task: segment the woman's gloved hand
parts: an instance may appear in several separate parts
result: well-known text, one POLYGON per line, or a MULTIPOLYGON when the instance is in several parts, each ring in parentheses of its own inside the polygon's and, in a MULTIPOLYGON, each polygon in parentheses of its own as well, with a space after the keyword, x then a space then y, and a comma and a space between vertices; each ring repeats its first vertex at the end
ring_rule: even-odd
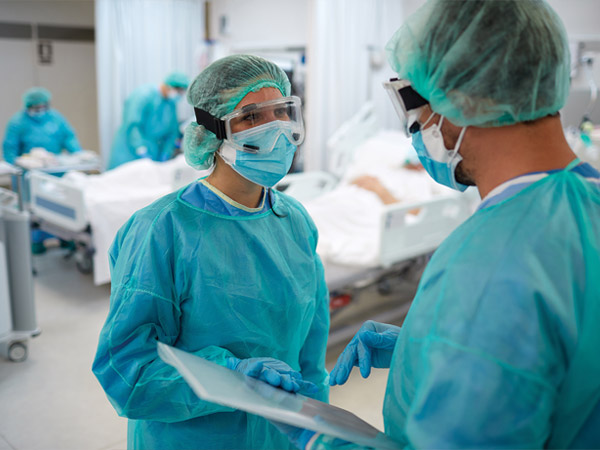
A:
POLYGON ((370 374, 372 367, 377 368, 389 368, 391 363, 392 354, 401 328, 397 326, 371 321, 367 321, 362 326, 338 358, 337 362, 330 374, 330 379, 329 383, 331 386, 344 384, 347 380, 353 367, 358 365, 361 375, 366 379, 370 374))
POLYGON ((297 392, 301 390, 308 393, 314 393, 318 391, 317 385, 303 380, 301 374, 282 361, 272 358, 265 357, 242 359, 231 357, 226 360, 228 368, 252 377, 257 378, 273 386, 281 388, 289 392, 297 392))

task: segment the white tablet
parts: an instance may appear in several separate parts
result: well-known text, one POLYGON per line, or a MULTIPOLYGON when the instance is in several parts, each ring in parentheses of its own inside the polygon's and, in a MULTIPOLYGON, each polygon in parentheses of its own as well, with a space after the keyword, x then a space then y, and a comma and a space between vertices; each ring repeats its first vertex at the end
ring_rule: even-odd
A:
POLYGON ((299 394, 293 394, 209 361, 203 358, 159 342, 158 353, 162 360, 177 369, 199 398, 211 402, 261 416, 269 419, 312 430, 362 445, 379 449, 393 450, 403 448, 400 444, 348 411, 299 394))

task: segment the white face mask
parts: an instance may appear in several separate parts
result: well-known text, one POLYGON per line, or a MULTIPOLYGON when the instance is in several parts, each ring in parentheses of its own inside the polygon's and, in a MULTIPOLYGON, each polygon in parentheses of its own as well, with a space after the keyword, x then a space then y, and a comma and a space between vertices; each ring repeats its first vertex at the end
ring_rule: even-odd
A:
POLYGON ((169 90, 169 91, 166 97, 172 100, 176 101, 180 100, 182 95, 176 90, 169 90))
POLYGON ((413 134, 413 145, 422 164, 427 171, 434 180, 441 184, 460 191, 464 191, 468 186, 456 182, 455 171, 458 164, 462 161, 462 157, 458 152, 466 130, 466 126, 462 129, 454 149, 450 150, 445 147, 441 129, 444 118, 442 115, 439 124, 433 124, 427 128, 424 127, 431 119, 435 113, 432 114, 423 125, 420 132, 413 134))

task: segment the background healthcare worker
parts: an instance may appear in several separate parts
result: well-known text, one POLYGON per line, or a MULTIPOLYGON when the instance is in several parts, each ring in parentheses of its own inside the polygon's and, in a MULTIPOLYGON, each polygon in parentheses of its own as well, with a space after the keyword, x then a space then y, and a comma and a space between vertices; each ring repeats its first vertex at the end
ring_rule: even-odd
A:
POLYGON ((187 161, 197 169, 215 168, 211 175, 159 200, 138 212, 121 228, 110 251, 112 286, 110 312, 101 334, 93 370, 118 413, 129 418, 128 447, 138 449, 289 449, 288 439, 263 418, 200 400, 174 368, 164 363, 157 355, 157 341, 172 345, 287 390, 303 393, 327 402, 328 391, 325 355, 329 326, 328 296, 322 264, 316 252, 317 230, 303 207, 295 200, 270 188, 288 172, 296 148, 304 137, 299 98, 289 96, 290 84, 284 72, 271 62, 255 56, 235 55, 214 62, 195 79, 186 95, 202 125, 191 123, 184 134, 184 151, 187 161))
MULTIPOLYGON (((344 383, 355 364, 368 377, 371 367, 390 368, 383 412, 386 432, 407 448, 600 448, 600 328, 597 323, 600 316, 600 172, 577 159, 565 140, 559 114, 568 94, 570 58, 567 38, 560 19, 546 2, 537 0, 478 1, 466 0, 430 0, 405 23, 387 45, 389 60, 400 80, 390 83, 399 111, 408 111, 407 126, 413 136, 413 144, 426 170, 439 182, 459 190, 475 184, 483 199, 478 211, 443 242, 428 263, 403 328, 367 321, 343 352, 329 378, 332 385, 344 383)), ((290 431, 301 447, 326 448, 352 445, 297 429, 290 431)))
POLYGON ((123 113, 123 122, 114 138, 108 168, 111 169, 130 161, 142 158, 149 158, 155 161, 166 161, 173 156, 177 140, 180 136, 176 105, 183 95, 189 84, 189 79, 185 74, 174 72, 169 75, 160 86, 150 85, 141 86, 132 92, 125 102, 123 113))
POLYGON ((42 148, 51 153, 60 154, 63 149, 71 153, 78 152, 81 148, 73 129, 67 121, 58 111, 50 108, 51 92, 41 87, 34 87, 25 92, 23 96, 24 109, 13 116, 7 124, 3 145, 3 153, 5 161, 13 164, 18 157, 28 153, 34 148, 42 148))

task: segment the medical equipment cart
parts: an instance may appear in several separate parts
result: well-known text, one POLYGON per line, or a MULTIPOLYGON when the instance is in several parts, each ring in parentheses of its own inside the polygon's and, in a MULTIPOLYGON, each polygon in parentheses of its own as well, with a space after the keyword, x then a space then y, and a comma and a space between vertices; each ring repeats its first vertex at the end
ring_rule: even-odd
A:
POLYGON ((0 166, 0 174, 11 174, 17 185, 17 193, 0 188, 0 354, 11 361, 19 362, 27 360, 28 341, 32 337, 36 337, 41 332, 37 325, 35 312, 30 235, 30 222, 29 213, 24 210, 21 194, 21 170, 4 162, 0 166))

